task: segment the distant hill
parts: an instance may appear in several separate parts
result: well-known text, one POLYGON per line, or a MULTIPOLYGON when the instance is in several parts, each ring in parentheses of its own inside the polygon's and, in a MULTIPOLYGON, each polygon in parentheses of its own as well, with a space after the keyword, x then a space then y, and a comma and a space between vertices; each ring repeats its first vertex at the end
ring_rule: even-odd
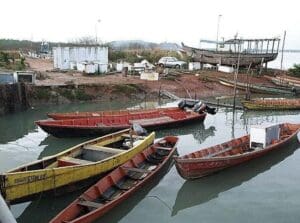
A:
MULTIPOLYGON (((117 50, 132 49, 157 49, 173 51, 176 51, 181 48, 178 44, 169 42, 165 42, 159 43, 149 42, 141 40, 121 40, 117 41, 114 41, 106 43, 112 48, 117 50)), ((30 51, 28 50, 35 51, 39 51, 41 46, 41 42, 37 42, 26 40, 3 39, 0 39, 0 50, 17 50, 30 51)), ((59 44, 63 46, 65 45, 69 45, 72 43, 60 42, 61 43, 53 42, 49 42, 50 46, 50 47, 59 45, 59 44)))
POLYGON ((180 47, 179 45, 175 43, 165 42, 159 43, 149 42, 141 40, 122 40, 118 41, 113 41, 108 43, 112 48, 117 50, 128 49, 157 49, 175 51, 181 48, 180 47))

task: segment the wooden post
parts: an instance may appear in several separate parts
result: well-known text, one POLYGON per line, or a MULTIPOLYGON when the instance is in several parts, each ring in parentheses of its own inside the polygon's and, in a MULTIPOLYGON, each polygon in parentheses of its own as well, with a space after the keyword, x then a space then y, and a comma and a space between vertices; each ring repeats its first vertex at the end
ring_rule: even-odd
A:
POLYGON ((272 55, 274 51, 274 49, 275 39, 273 39, 272 42, 272 55))
POLYGON ((237 68, 235 72, 234 81, 234 95, 233 106, 233 110, 235 110, 236 104, 236 95, 237 81, 237 77, 239 70, 239 66, 241 53, 240 50, 241 50, 240 47, 240 42, 238 46, 239 52, 238 59, 237 68))
POLYGON ((283 61, 284 49, 285 45, 286 31, 284 31, 284 35, 283 39, 282 48, 281 63, 280 69, 282 70, 283 68, 283 61))
POLYGON ((267 41, 267 46, 266 53, 268 53, 269 47, 269 38, 267 41))

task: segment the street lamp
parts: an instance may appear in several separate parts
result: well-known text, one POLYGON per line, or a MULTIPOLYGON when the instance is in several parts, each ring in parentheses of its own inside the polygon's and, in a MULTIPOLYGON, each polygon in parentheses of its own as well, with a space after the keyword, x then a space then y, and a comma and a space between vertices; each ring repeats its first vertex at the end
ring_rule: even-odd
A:
POLYGON ((219 34, 219 30, 220 20, 222 16, 220 13, 218 16, 217 28, 217 32, 216 47, 216 51, 218 51, 218 44, 219 34))
POLYGON ((95 25, 95 35, 96 45, 98 42, 98 36, 97 38, 98 28, 97 30, 98 26, 97 28, 98 25, 101 21, 102 20, 98 19, 95 25))

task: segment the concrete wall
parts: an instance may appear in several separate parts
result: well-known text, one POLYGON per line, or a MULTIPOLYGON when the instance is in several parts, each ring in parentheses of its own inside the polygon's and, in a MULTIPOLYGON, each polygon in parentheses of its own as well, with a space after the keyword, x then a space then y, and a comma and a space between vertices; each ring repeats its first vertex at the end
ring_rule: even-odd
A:
POLYGON ((74 62, 74 63, 86 61, 87 62, 96 62, 102 64, 108 64, 108 48, 106 47, 97 47, 95 46, 91 47, 85 46, 81 46, 83 47, 53 47, 54 68, 63 69, 70 69, 70 62, 74 62))

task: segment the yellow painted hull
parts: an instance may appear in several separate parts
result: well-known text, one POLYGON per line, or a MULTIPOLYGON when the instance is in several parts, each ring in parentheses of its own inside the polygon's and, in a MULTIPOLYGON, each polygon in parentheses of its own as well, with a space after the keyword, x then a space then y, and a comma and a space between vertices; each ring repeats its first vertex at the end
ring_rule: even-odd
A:
POLYGON ((242 103, 245 108, 249 110, 300 110, 300 101, 295 101, 295 103, 285 103, 288 99, 285 102, 283 99, 283 103, 278 102, 276 103, 265 103, 267 102, 261 103, 253 101, 243 101, 242 103))
POLYGON ((76 150, 80 150, 82 146, 95 141, 99 141, 98 145, 107 145, 121 138, 121 134, 127 131, 121 131, 118 133, 110 134, 110 135, 98 138, 78 145, 56 155, 45 158, 27 165, 22 166, 1 175, 0 178, 0 187, 2 194, 6 200, 11 203, 16 203, 20 200, 23 200, 27 197, 31 197, 42 192, 50 191, 71 184, 97 176, 115 168, 116 167, 124 163, 153 143, 155 136, 154 132, 147 136, 142 142, 128 150, 99 161, 89 164, 60 167, 53 167, 49 166, 45 169, 33 170, 29 170, 25 171, 22 169, 37 163, 45 163, 50 160, 65 156, 71 153, 76 153, 76 150), (21 169, 24 171, 17 171, 21 169))

